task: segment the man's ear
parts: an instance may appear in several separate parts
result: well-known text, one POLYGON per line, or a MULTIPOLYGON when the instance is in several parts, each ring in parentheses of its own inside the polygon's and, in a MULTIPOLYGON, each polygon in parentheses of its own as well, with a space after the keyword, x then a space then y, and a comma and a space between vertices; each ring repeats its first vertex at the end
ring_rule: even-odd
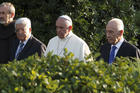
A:
POLYGON ((11 18, 14 18, 15 14, 13 13, 11 13, 11 18))
POLYGON ((121 37, 123 35, 124 31, 122 29, 120 32, 121 37))
POLYGON ((69 30, 72 30, 72 26, 69 26, 69 30))
POLYGON ((30 27, 29 30, 30 34, 32 30, 30 27))

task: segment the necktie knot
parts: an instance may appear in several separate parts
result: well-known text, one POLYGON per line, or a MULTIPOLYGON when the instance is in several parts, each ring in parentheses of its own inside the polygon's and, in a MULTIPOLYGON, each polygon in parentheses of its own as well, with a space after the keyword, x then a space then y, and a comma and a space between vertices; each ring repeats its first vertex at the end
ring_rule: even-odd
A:
POLYGON ((110 64, 114 61, 115 55, 115 51, 117 47, 116 46, 112 46, 112 47, 109 58, 109 64, 110 64))
POLYGON ((21 42, 20 44, 20 48, 23 48, 24 44, 24 43, 21 42))
POLYGON ((115 50, 117 47, 116 46, 112 46, 112 50, 115 50))

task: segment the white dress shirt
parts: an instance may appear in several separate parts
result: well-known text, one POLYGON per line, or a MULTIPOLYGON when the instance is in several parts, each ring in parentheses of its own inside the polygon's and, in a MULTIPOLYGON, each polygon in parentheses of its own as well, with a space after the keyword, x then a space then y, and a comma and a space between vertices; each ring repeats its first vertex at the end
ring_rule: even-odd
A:
POLYGON ((53 54, 61 56, 65 56, 63 55, 64 53, 64 49, 67 48, 68 50, 68 52, 72 52, 74 54, 74 58, 78 58, 80 60, 85 60, 85 59, 84 57, 90 54, 90 51, 88 46, 85 41, 84 41, 80 38, 77 36, 71 31, 68 36, 63 39, 61 39, 57 36, 56 36, 49 41, 45 54, 45 57, 48 53, 49 52, 53 52, 53 54))

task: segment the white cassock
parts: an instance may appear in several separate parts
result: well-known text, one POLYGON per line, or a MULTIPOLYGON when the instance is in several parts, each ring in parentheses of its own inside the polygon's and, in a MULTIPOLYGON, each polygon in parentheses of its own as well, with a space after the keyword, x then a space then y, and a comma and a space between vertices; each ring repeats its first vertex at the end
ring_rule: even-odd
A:
POLYGON ((45 53, 45 57, 48 53, 49 52, 53 52, 54 55, 65 56, 63 55, 64 53, 64 49, 67 48, 68 52, 72 52, 74 54, 74 58, 78 58, 81 62, 82 59, 84 61, 86 56, 90 54, 90 51, 88 46, 85 41, 80 38, 77 36, 71 31, 68 36, 63 39, 61 39, 57 36, 56 36, 50 40, 47 46, 46 52, 45 53))

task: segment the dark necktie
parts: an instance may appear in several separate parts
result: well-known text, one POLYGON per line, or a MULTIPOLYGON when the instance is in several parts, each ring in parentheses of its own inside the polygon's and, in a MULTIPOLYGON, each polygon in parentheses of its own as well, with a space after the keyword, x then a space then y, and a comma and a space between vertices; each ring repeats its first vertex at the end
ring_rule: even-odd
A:
POLYGON ((116 46, 112 46, 112 47, 109 58, 109 64, 110 64, 114 61, 115 55, 115 51, 117 47, 116 46))
POLYGON ((19 49, 16 56, 14 57, 17 59, 19 55, 19 54, 22 50, 24 45, 25 44, 21 42, 19 45, 19 49))

